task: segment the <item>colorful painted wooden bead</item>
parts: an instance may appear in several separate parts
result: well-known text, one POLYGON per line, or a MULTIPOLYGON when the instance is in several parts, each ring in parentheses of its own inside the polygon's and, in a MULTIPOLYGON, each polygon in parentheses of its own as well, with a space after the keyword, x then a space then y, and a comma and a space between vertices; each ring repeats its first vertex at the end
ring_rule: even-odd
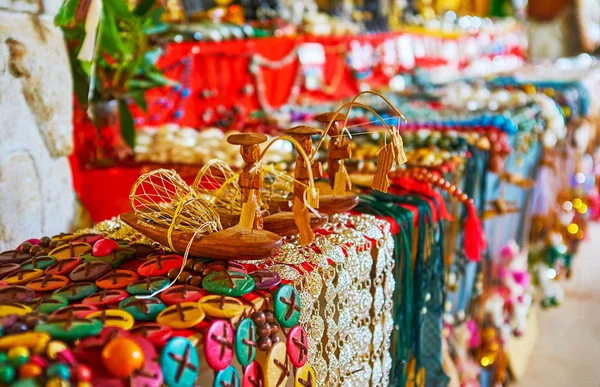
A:
POLYGON ((205 314, 198 304, 193 302, 185 302, 171 306, 161 312, 156 318, 156 320, 159 324, 163 324, 171 327, 175 329, 184 329, 193 327, 200 323, 204 318, 205 314))
POLYGON ((31 312, 31 308, 25 305, 16 303, 12 303, 10 304, 1 304, 0 307, 0 317, 2 317, 10 315, 15 315, 22 316, 27 314, 31 312))
POLYGON ((232 271, 222 271, 220 272, 214 272, 209 274, 203 279, 202 284, 204 289, 211 293, 228 296, 241 296, 251 292, 254 288, 254 280, 248 275, 243 273, 232 271))
POLYGON ((59 363, 55 363, 51 365, 50 365, 47 370, 46 372, 48 377, 52 377, 61 379, 67 381, 71 378, 71 371, 67 365, 65 364, 59 363))
POLYGON ((207 264, 207 267, 212 269, 215 271, 223 271, 225 270, 230 271, 234 271, 246 274, 248 273, 247 267, 238 262, 232 261, 212 261, 207 264))
POLYGON ((158 387, 163 386, 163 376, 162 371, 158 362, 158 355, 155 346, 148 340, 138 335, 134 335, 131 337, 140 347, 144 356, 144 361, 141 368, 137 370, 130 376, 131 386, 158 387))
POLYGON ((147 257, 151 254, 158 253, 162 252, 162 250, 158 250, 153 246, 148 244, 138 243, 134 243, 129 245, 129 247, 133 248, 135 250, 137 259, 138 258, 143 258, 147 257))
POLYGON ((315 372, 313 368, 310 364, 307 363, 297 370, 295 380, 295 387, 316 387, 317 385, 315 372))
POLYGON ((230 365, 226 368, 220 371, 215 374, 215 378, 213 384, 214 387, 221 387, 225 386, 230 387, 240 387, 241 379, 236 368, 230 365))
POLYGON ((55 295, 49 295, 41 297, 32 300, 24 304, 29 307, 35 312, 39 312, 45 314, 50 314, 59 309, 68 306, 68 300, 63 297, 55 295))
POLYGON ((114 251, 112 254, 105 256, 95 256, 90 253, 80 256, 86 262, 102 262, 110 264, 112 268, 119 267, 124 261, 135 258, 135 250, 125 247, 121 247, 118 251, 114 251))
POLYGON ((30 352, 28 348, 24 346, 16 346, 8 350, 7 357, 8 362, 13 366, 17 368, 24 364, 28 362, 30 357, 30 352))
MULTIPOLYGON (((65 242, 69 242, 76 238, 76 235, 72 233, 64 233, 60 232, 62 233, 52 236, 51 240, 55 240, 65 242)), ((43 237, 40 239, 40 243, 42 243, 44 238, 48 238, 47 237, 43 237)))
POLYGON ((300 326, 296 326, 291 328, 287 336, 287 348, 288 354, 290 358, 291 363, 296 367, 302 367, 306 362, 308 358, 308 341, 306 331, 300 326))
POLYGON ((14 334, 6 336, 0 338, 0 350, 5 351, 17 346, 23 346, 31 350, 36 353, 39 353, 40 348, 44 349, 49 342, 51 338, 49 334, 38 332, 26 332, 24 333, 14 334))
POLYGON ((97 307, 101 307, 117 303, 121 301, 126 298, 128 294, 125 290, 119 289, 104 289, 101 291, 93 294, 85 298, 81 302, 85 305, 91 305, 97 307))
POLYGON ((186 285, 179 285, 171 287, 160 294, 161 299, 164 303, 168 305, 172 305, 183 302, 195 302, 201 299, 205 293, 203 289, 193 286, 185 284, 186 285))
POLYGON ((70 281, 67 277, 59 275, 45 274, 38 278, 31 281, 26 286, 38 292, 47 292, 56 290, 68 284, 70 281))
POLYGON ((65 307, 58 309, 49 316, 54 319, 62 319, 69 318, 69 316, 73 316, 77 318, 84 318, 88 315, 98 310, 98 308, 92 305, 78 304, 72 304, 74 305, 69 305, 65 307))
POLYGON ((291 374, 289 367, 289 360, 287 355, 286 346, 283 342, 278 342, 273 344, 267 355, 265 362, 264 376, 265 378, 265 387, 285 386, 287 380, 291 374))
POLYGON ((168 278, 161 276, 150 276, 139 280, 127 286, 127 290, 130 294, 135 295, 149 295, 168 286, 170 282, 168 278))
POLYGON ((138 321, 153 321, 159 313, 166 309, 166 307, 160 299, 154 297, 150 298, 138 298, 134 297, 129 297, 123 300, 119 304, 119 308, 129 313, 138 321))
POLYGON ((4 278, 3 280, 7 283, 11 285, 24 285, 31 281, 44 275, 43 270, 33 269, 22 269, 17 272, 11 275, 4 278))
POLYGON ((68 387, 70 386, 69 382, 60 378, 58 378, 54 377, 56 378, 51 378, 46 382, 45 387, 68 387))
POLYGON ((24 286, 16 286, 11 286, 0 288, 0 303, 24 303, 30 301, 35 298, 35 292, 31 289, 24 286))
MULTIPOLYGON (((131 338, 131 336, 128 331, 115 327, 104 327, 98 335, 86 337, 78 342, 74 350, 74 353, 77 357, 86 359, 86 363, 91 367, 95 379, 100 375, 96 374, 96 367, 101 367, 102 362, 101 357, 101 349, 105 347, 107 343, 116 338, 120 337, 131 338)), ((99 374, 107 374, 103 369, 99 374)))
POLYGON ((101 277, 95 282, 98 287, 104 289, 123 289, 138 280, 138 275, 134 271, 122 269, 116 269, 101 277))
POLYGON ((38 377, 42 375, 43 371, 42 367, 36 364, 30 363, 26 363, 19 367, 18 374, 20 379, 34 378, 38 377))
POLYGON ((76 282, 67 285, 61 288, 56 290, 53 294, 58 295, 65 298, 70 301, 78 301, 83 299, 93 294, 98 290, 95 284, 88 282, 76 282))
POLYGON ((119 245, 114 241, 110 239, 102 239, 94 243, 92 249, 92 255, 96 257, 102 257, 107 256, 111 254, 119 249, 119 245))
POLYGON ((75 267, 76 268, 82 262, 81 258, 70 257, 72 258, 67 258, 59 260, 49 266, 44 270, 45 274, 60 275, 69 275, 75 267))
POLYGON ((21 269, 21 265, 18 263, 4 263, 0 264, 0 278, 8 277, 17 272, 21 269))
POLYGON ((206 331, 204 341, 204 350, 205 358, 209 366, 215 370, 223 370, 231 364, 233 357, 234 335, 232 326, 227 320, 214 320, 206 331))
POLYGON ((271 271, 265 270, 260 270, 250 273, 250 275, 253 279, 255 283, 255 288, 261 290, 267 290, 279 285, 281 281, 281 277, 276 273, 271 271))
POLYGON ((56 262, 56 258, 49 256, 40 256, 38 257, 34 257, 22 263, 21 266, 24 269, 39 269, 43 270, 50 266, 56 262))
POLYGON ((39 366, 43 369, 47 368, 48 364, 48 363, 45 358, 39 355, 32 355, 29 361, 29 363, 34 364, 39 366))
POLYGON ((195 347, 186 339, 182 337, 177 337, 170 340, 163 349, 160 358, 160 362, 165 384, 169 387, 190 387, 194 385, 199 371, 199 363, 198 354, 195 347))
POLYGON ((164 385, 163 380, 163 373, 161 369, 160 365, 152 361, 153 362, 145 363, 142 370, 136 371, 133 374, 130 378, 132 387, 133 386, 156 387, 160 387, 164 385))
POLYGON ((60 353, 68 349, 68 346, 64 343, 60 341, 51 341, 48 345, 46 349, 46 353, 51 360, 56 360, 59 353, 60 353))
POLYGON ((68 318, 62 319, 49 319, 47 323, 38 325, 35 327, 35 331, 49 334, 53 338, 58 340, 71 341, 98 334, 102 328, 102 324, 100 321, 93 319, 79 318, 72 316, 68 318))
POLYGON ((76 379, 80 382, 88 382, 92 380, 92 373, 91 368, 84 364, 79 364, 77 365, 76 374, 76 379))
POLYGON ((300 318, 301 312, 301 307, 300 298, 295 288, 290 285, 282 285, 276 292, 274 300, 274 313, 277 320, 283 327, 290 328, 297 324, 300 318))
POLYGON ((94 281, 108 273, 112 270, 112 266, 109 263, 100 261, 93 261, 91 262, 86 262, 79 265, 72 270, 69 275, 69 278, 74 281, 87 281, 89 282, 94 281))
POLYGON ((0 367, 0 384, 9 385, 11 385, 16 378, 16 373, 15 369, 11 366, 7 364, 1 364, 0 367))
POLYGON ((252 361, 248 366, 244 368, 242 379, 242 387, 257 387, 255 386, 264 387, 264 377, 262 367, 258 361, 252 361))
POLYGON ((95 243, 104 238, 103 236, 98 234, 89 233, 87 234, 81 234, 76 237, 71 241, 74 242, 82 242, 87 243, 93 246, 95 243))
POLYGON ((235 346, 234 347, 236 356, 240 364, 244 367, 250 364, 255 359, 257 343, 256 326, 254 322, 250 318, 246 318, 239 323, 236 332, 235 346))
POLYGON ((242 315, 244 311, 244 307, 242 303, 239 299, 231 297, 215 295, 210 295, 202 298, 199 302, 199 304, 207 315, 214 318, 224 318, 228 319, 237 317, 242 315))
POLYGON ((140 276, 164 276, 172 269, 176 268, 180 268, 183 262, 183 257, 178 255, 172 254, 167 255, 159 255, 149 259, 141 265, 139 266, 137 271, 140 276))
POLYGON ((75 242, 71 243, 68 243, 57 247, 48 253, 48 255, 52 256, 58 260, 74 257, 80 257, 86 254, 90 253, 92 248, 90 244, 82 242, 75 242))
POLYGON ((21 379, 17 380, 11 384, 11 387, 41 387, 42 385, 38 380, 37 378, 23 378, 25 379, 21 379))
POLYGON ((125 378, 130 376, 135 370, 140 369, 144 361, 144 355, 141 348, 136 341, 128 338, 120 337, 112 340, 106 344, 102 351, 101 358, 104 366, 113 376, 120 378, 125 378))
POLYGON ((132 328, 135 322, 133 316, 127 312, 122 310, 110 309, 94 312, 88 315, 86 318, 91 319, 95 319, 99 320, 104 327, 117 327, 126 330, 128 330, 132 328))
POLYGON ((5 251, 1 253, 0 254, 0 264, 9 263, 17 263, 19 264, 31 258, 31 255, 26 253, 21 252, 17 250, 8 250, 10 251, 5 251))
POLYGON ((155 323, 146 323, 137 326, 131 329, 130 332, 135 335, 139 335, 154 344, 161 347, 173 336, 173 331, 171 327, 155 323))

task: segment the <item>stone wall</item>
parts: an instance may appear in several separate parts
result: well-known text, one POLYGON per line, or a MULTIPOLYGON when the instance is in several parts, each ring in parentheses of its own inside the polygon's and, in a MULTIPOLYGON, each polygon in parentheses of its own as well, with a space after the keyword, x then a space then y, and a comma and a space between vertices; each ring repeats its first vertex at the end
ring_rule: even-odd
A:
POLYGON ((72 81, 67 53, 60 29, 53 26, 53 18, 62 2, 55 0, 0 0, 0 250, 10 249, 26 238, 50 235, 69 230, 75 209, 75 202, 70 169, 67 157, 72 152, 72 81))

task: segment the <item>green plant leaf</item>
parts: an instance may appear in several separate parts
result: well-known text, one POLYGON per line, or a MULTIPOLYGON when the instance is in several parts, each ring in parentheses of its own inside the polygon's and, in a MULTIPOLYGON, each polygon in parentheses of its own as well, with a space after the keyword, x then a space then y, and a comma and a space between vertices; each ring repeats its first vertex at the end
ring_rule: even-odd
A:
POLYGON ((145 20, 142 29, 144 34, 150 35, 153 34, 158 34, 164 32, 168 30, 168 25, 160 20, 161 17, 164 12, 164 8, 157 8, 151 12, 146 16, 149 17, 145 20))
POLYGON ((142 0, 137 6, 134 11, 134 15, 135 14, 139 16, 143 16, 147 14, 155 4, 156 0, 142 0))
POLYGON ((156 86, 157 85, 153 82, 148 80, 138 79, 130 79, 127 84, 128 88, 131 89, 149 89, 156 86))
POLYGON ((125 21, 133 21, 135 17, 133 13, 129 11, 126 1, 122 0, 102 0, 103 2, 104 9, 108 9, 115 16, 119 19, 125 21))
POLYGON ((101 18, 102 28, 102 34, 101 39, 102 49, 106 51, 110 55, 114 57, 121 57, 130 54, 120 35, 114 15, 110 9, 103 9, 104 16, 101 18))
POLYGON ((90 79, 83 66, 85 64, 89 64, 89 62, 82 62, 77 59, 77 54, 75 50, 71 50, 69 53, 69 59, 71 64, 73 81, 73 86, 75 95, 78 101, 81 106, 86 106, 88 102, 88 98, 89 86, 90 79))
POLYGON ((81 70, 89 78, 91 74, 91 70, 92 62, 84 61, 79 61, 81 70))
POLYGON ((55 17, 54 22, 56 26, 64 26, 69 23, 74 19, 79 2, 79 0, 65 0, 55 17))
POLYGON ((145 72, 145 76, 150 80, 157 86, 176 85, 177 83, 165 77, 160 71, 156 70, 153 71, 152 70, 145 72))
POLYGON ((128 92, 128 96, 132 98, 136 105, 139 106, 145 113, 147 110, 147 105, 145 96, 145 92, 142 90, 131 90, 128 92))
POLYGON ((136 135, 135 131, 133 118, 128 106, 125 100, 121 99, 119 101, 119 113, 121 128, 121 134, 125 142, 133 149, 135 145, 135 139, 136 135))

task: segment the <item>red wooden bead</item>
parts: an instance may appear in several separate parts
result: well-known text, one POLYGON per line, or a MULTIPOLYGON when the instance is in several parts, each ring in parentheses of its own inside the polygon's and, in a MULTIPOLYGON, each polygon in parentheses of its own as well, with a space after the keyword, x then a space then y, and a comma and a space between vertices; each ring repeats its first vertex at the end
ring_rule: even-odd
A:
POLYGON ((119 246, 116 242, 110 239, 104 239, 97 241, 94 245, 92 249, 92 255, 95 257, 102 257, 110 255, 113 251, 118 250, 119 246))

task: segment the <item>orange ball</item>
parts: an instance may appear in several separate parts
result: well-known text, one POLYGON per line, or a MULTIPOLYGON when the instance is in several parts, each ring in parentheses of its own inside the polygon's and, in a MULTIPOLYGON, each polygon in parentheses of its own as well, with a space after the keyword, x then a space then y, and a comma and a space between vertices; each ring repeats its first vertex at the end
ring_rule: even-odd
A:
POLYGON ((19 378, 22 379, 35 378, 41 375, 43 371, 41 367, 39 365, 31 363, 26 363, 19 367, 18 374, 19 374, 19 378))
POLYGON ((142 366, 144 359, 144 355, 142 350, 140 347, 134 340, 126 338, 115 338, 108 343, 103 349, 101 355, 102 361, 106 369, 114 376, 120 378, 125 378, 131 375, 134 371, 142 366))

